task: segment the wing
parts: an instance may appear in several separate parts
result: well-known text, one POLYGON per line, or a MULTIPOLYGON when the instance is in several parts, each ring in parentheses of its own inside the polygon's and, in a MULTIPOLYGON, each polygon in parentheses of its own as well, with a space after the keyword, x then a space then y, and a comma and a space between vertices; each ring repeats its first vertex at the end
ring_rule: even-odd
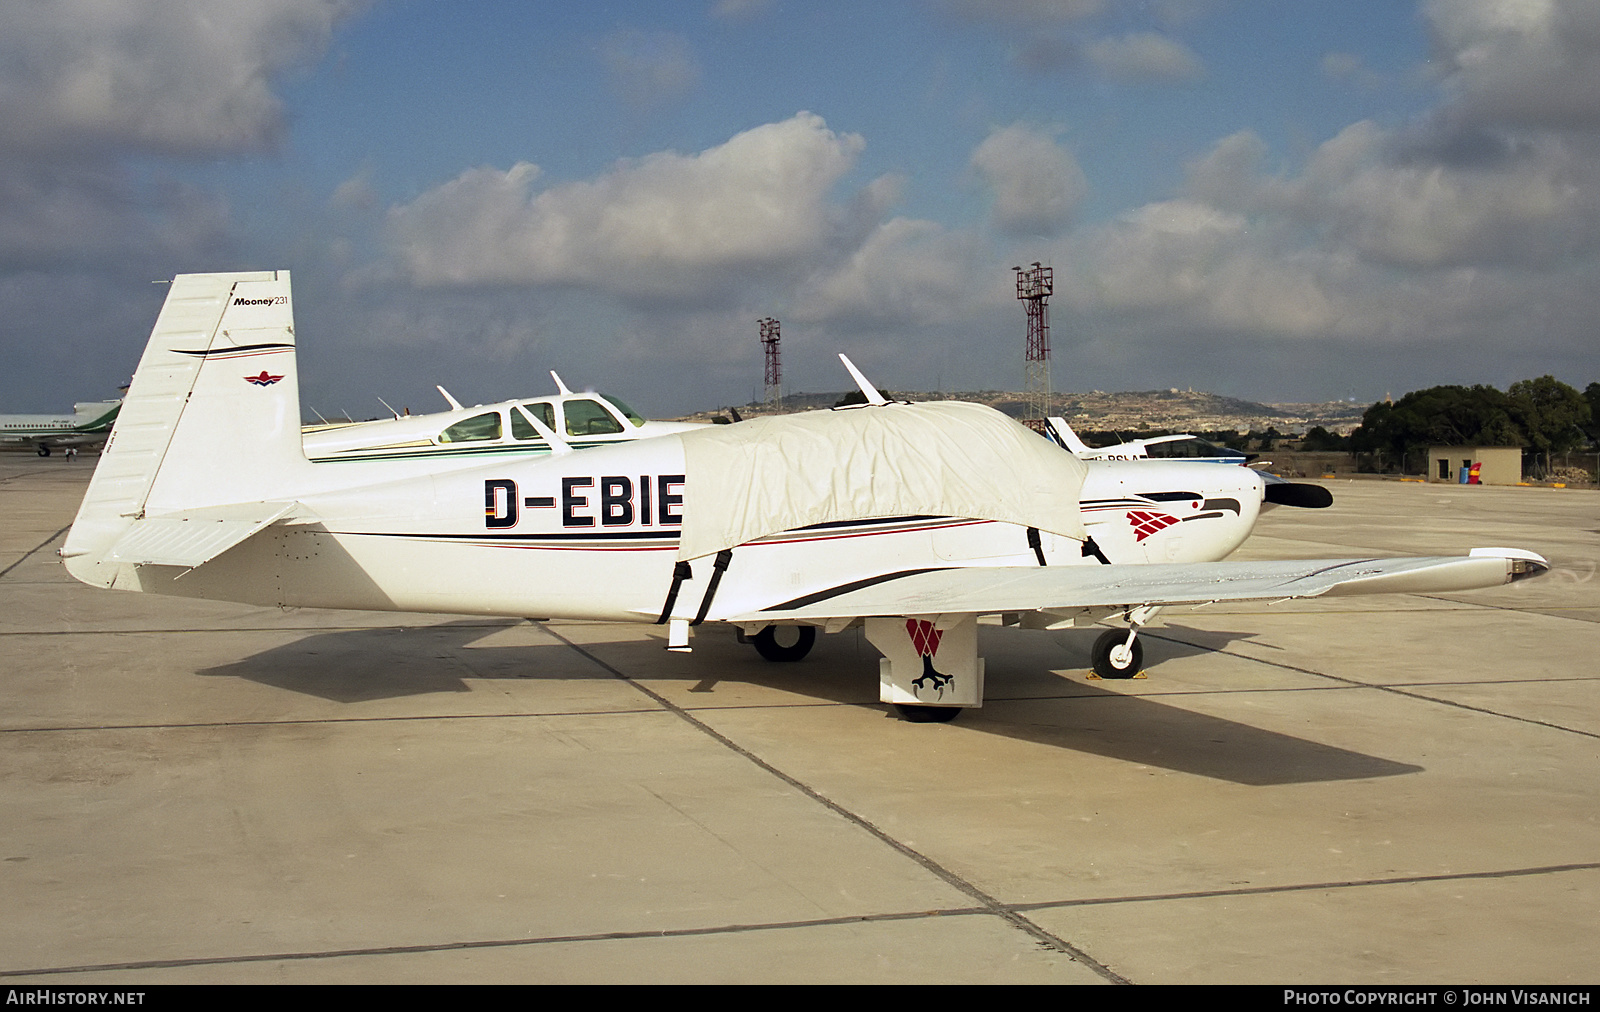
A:
POLYGON ((1484 548, 1463 557, 1432 557, 1021 568, 955 568, 907 571, 843 585, 725 620, 744 624, 889 616, 985 614, 1163 605, 1195 605, 1223 601, 1269 600, 1377 593, 1447 592, 1494 586, 1546 572, 1549 563, 1536 554, 1515 549, 1484 548))

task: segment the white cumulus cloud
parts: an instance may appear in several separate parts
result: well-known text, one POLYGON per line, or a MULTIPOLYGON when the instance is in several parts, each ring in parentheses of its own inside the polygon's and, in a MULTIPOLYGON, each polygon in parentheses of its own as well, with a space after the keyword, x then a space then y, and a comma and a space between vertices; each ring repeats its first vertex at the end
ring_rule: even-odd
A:
POLYGON ((1548 133, 1528 136, 1472 158, 1447 158, 1426 147, 1418 149, 1408 134, 1360 120, 1320 145, 1297 176, 1267 176, 1260 171, 1266 144, 1248 130, 1226 138, 1190 167, 1189 192, 1217 205, 1300 225, 1311 238, 1374 262, 1421 269, 1479 264, 1518 264, 1532 266, 1600 247, 1600 174, 1595 143, 1548 133))
POLYGON ((1198 56, 1180 43, 1165 35, 1145 32, 1098 39, 1086 45, 1084 53, 1090 64, 1107 77, 1123 81, 1186 81, 1198 79, 1204 75, 1204 67, 1198 56))
POLYGON ((973 152, 970 162, 994 192, 993 217, 1001 231, 1022 235, 1050 235, 1065 227, 1088 189, 1087 179, 1071 152, 1057 143, 1051 133, 1018 124, 993 131, 973 152))
POLYGON ((125 0, 31 0, 0 6, 0 139, 12 152, 92 151, 132 148, 163 155, 226 154, 262 150, 278 142, 283 129, 282 105, 272 86, 276 73, 322 54, 337 23, 360 5, 340 0, 167 0, 161 3, 130 3, 125 0))
POLYGON ((792 317, 809 323, 822 321, 868 329, 944 323, 967 317, 991 285, 984 286, 979 278, 1000 276, 993 268, 989 251, 969 232, 947 229, 931 221, 897 218, 884 222, 844 261, 811 277, 797 289, 792 317))
POLYGON ((1429 0, 1424 9, 1433 37, 1435 61, 1445 69, 1444 83, 1454 102, 1452 113, 1470 122, 1513 126, 1592 130, 1600 126, 1600 5, 1590 0, 1429 0))
POLYGON ((536 284, 585 286, 624 296, 691 299, 723 289, 736 279, 793 268, 825 253, 842 223, 828 196, 834 185, 852 168, 865 143, 859 135, 831 132, 819 116, 803 112, 787 120, 756 127, 697 154, 662 152, 619 163, 597 179, 541 186, 538 166, 521 162, 508 169, 472 168, 389 213, 391 249, 408 278, 420 285, 536 284))

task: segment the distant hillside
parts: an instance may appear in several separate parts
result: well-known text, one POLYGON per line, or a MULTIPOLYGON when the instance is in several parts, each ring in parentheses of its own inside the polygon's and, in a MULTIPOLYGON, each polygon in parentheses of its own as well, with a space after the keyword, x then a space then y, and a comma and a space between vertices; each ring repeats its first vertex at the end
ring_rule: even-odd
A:
MULTIPOLYGON (((1345 435, 1359 424, 1367 405, 1344 402, 1310 403, 1260 403, 1209 393, 1170 389, 1164 390, 1108 393, 1100 391, 1054 393, 1050 413, 1064 417, 1076 427, 1096 431, 1263 431, 1273 427, 1286 434, 1318 426, 1345 435)), ((1023 418, 1028 412, 1026 397, 1019 392, 987 391, 940 393, 896 391, 891 396, 912 401, 961 400, 986 404, 1014 417, 1023 418)), ((831 407, 846 395, 842 392, 787 394, 782 405, 785 413, 831 407)), ((746 418, 772 413, 765 404, 738 405, 739 414, 746 418)), ((688 416, 692 420, 705 420, 727 409, 688 416)))

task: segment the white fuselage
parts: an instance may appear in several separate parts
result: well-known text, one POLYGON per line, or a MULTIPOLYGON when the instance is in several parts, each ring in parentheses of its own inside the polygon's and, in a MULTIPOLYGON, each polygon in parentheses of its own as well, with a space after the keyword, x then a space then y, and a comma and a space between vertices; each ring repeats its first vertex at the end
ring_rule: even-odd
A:
MULTIPOLYGON (((656 622, 672 588, 682 516, 696 506, 694 488, 686 484, 682 443, 669 436, 552 457, 506 456, 477 466, 345 491, 287 491, 319 520, 272 528, 194 570, 147 566, 125 570, 116 586, 178 595, 282 605, 656 622)), ((1026 528, 990 521, 934 517, 890 517, 822 525, 766 536, 735 548, 705 618, 744 614, 888 574, 958 566, 1035 567, 1102 565, 1078 540, 1042 533, 1036 554, 1026 528)), ((1261 478, 1234 465, 1135 463, 1091 462, 1081 497, 1083 524, 1104 556, 1112 563, 1216 561, 1226 557, 1250 534, 1261 504, 1261 478)), ((671 617, 695 618, 707 590, 712 560, 698 559, 680 589, 671 617)))

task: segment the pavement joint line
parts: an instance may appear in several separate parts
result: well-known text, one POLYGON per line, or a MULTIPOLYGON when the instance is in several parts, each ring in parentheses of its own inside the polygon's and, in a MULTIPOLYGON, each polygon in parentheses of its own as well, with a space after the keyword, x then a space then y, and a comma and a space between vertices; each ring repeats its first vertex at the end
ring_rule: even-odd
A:
POLYGON ((1488 871, 1402 876, 1309 883, 1296 883, 1273 886, 1246 887, 1166 893, 1034 902, 1014 905, 1015 909, 1027 911, 1116 904, 1263 895, 1277 895, 1289 893, 1432 883, 1506 879, 1600 870, 1600 862, 1575 863, 1488 871))
POLYGON ((441 629, 459 630, 480 628, 496 630, 520 627, 515 623, 465 623, 454 622, 420 626, 364 625, 332 626, 260 626, 238 627, 152 628, 53 630, 0 630, 0 636, 81 636, 108 635, 261 633, 266 632, 303 633, 385 632, 400 634, 441 629))
MULTIPOLYGON (((1569 727, 1544 720, 1496 711, 1488 708, 1436 697, 1420 692, 1412 691, 1395 684, 1368 683, 1277 661, 1232 652, 1226 649, 1214 649, 1166 636, 1144 633, 1150 638, 1208 650, 1211 652, 1330 680, 1349 687, 1372 689, 1408 698, 1529 724, 1586 737, 1600 739, 1600 733, 1569 727)), ((1430 684, 1481 684, 1477 683, 1425 683, 1430 684)))
POLYGON ((1196 696, 1231 696, 1245 694, 1285 694, 1306 692, 1348 691, 1364 688, 1409 688, 1492 685, 1542 685, 1569 682, 1600 682, 1600 676, 1563 676, 1531 679, 1490 679, 1478 681, 1444 680, 1423 682, 1373 683, 1352 682, 1347 684, 1272 687, 1256 686, 1223 687, 1198 689, 1147 690, 1134 693, 1102 692, 1086 692, 1074 683, 1075 690, 1045 695, 1023 695, 1019 696, 985 695, 985 705, 1004 702, 1034 702, 1056 700, 1094 700, 1145 699, 1196 696))
POLYGON ((593 717, 659 715, 662 711, 654 707, 631 709, 469 714, 435 714, 355 717, 293 718, 269 720, 131 724, 75 725, 0 728, 0 734, 97 732, 104 731, 177 730, 239 727, 261 727, 333 725, 338 724, 484 720, 496 719, 519 720, 553 717, 593 717))
POLYGON ((0 969, 0 977, 35 976, 267 962, 280 962, 392 955, 401 955, 540 945, 677 938, 929 919, 954 916, 991 916, 994 912, 984 907, 968 907, 853 915, 802 920, 672 929, 606 932, 525 938, 470 940, 409 945, 148 960, 25 969, 0 969))
MULTIPOLYGON (((0 727, 0 734, 92 732, 97 731, 168 730, 235 727, 311 726, 322 724, 442 721, 497 719, 533 719, 563 717, 604 717, 655 714, 661 712, 658 707, 591 710, 524 711, 504 713, 441 713, 347 717, 293 717, 265 720, 66 725, 51 725, 32 727, 0 727)), ((1012 696, 988 697, 987 704, 1013 703, 1020 704, 1059 701, 1112 701, 1194 696, 1228 696, 1257 693, 1269 694, 1340 691, 1391 687, 1379 684, 1354 683, 1333 685, 1280 688, 1234 688, 1145 692, 1134 695, 1106 693, 1012 696)), ((820 700, 791 702, 684 706, 687 712, 727 712, 856 706, 861 702, 820 700)), ((1526 684, 1523 680, 1494 680, 1486 682, 1431 682, 1424 685, 1445 685, 1526 684)), ((1539 683, 1596 680, 1584 677, 1538 679, 1539 683)), ((489 676, 468 676, 476 680, 499 680, 489 676)))
POLYGON ((63 527, 4 569, 0 571, 0 580, 19 566, 71 529, 71 524, 63 527))
POLYGON ((1069 956, 1109 982, 1128 985, 1132 982, 1092 957, 1085 951, 1041 927, 973 884, 894 837, 867 819, 829 798, 816 789, 778 768, 697 718, 692 713, 622 672, 547 625, 540 624, 548 634, 566 643, 572 650, 656 702, 707 736, 908 858, 954 888, 978 901, 986 911, 1000 917, 1035 940, 1069 956))
MULTIPOLYGON (((1405 609, 1385 609, 1380 607, 1355 605, 1338 598, 1329 599, 1316 597, 1266 600, 1219 601, 1209 604, 1173 605, 1169 607, 1190 609, 1179 614, 1201 617, 1276 614, 1293 614, 1303 616, 1329 615, 1437 613, 1487 608, 1537 614, 1553 611, 1594 611, 1592 604, 1554 607, 1527 605, 1514 608, 1431 596, 1413 592, 1413 597, 1435 601, 1452 607, 1416 607, 1405 609), (1278 601, 1303 605, 1321 604, 1329 607, 1313 610, 1291 611, 1275 605, 1278 601)), ((1101 625, 1082 628, 1106 628, 1101 625)), ((1228 561, 1252 561, 1248 560, 1223 560, 1228 561)))
MULTIPOLYGON (((399 955, 541 945, 689 937, 928 919, 939 917, 994 915, 994 911, 985 906, 842 916, 802 920, 627 932, 608 932, 531 938, 474 940, 412 945, 131 961, 67 966, 0 970, 0 977, 37 976, 269 962, 280 962, 390 955, 399 955)), ((1014 912, 1151 902, 1161 902, 1443 882, 1490 880, 1600 870, 1600 861, 1502 870, 1250 887, 1052 901, 1003 905, 1014 912)))
POLYGON ((1525 605, 1515 607, 1498 604, 1473 601, 1457 602, 1452 599, 1426 594, 1416 594, 1415 596, 1429 600, 1468 606, 1472 608, 1527 614, 1537 614, 1576 621, 1593 621, 1577 617, 1552 613, 1564 611, 1590 611, 1594 609, 1587 607, 1543 608, 1525 605))
MULTIPOLYGON (((598 710, 541 711, 471 714, 429 714, 394 716, 285 718, 272 720, 150 723, 146 724, 58 725, 32 727, 0 727, 0 734, 97 732, 104 731, 175 730, 236 727, 310 726, 339 724, 504 719, 520 720, 565 717, 600 717, 661 714, 659 707, 644 707, 598 710)), ((810 703, 750 704, 692 708, 696 712, 723 712, 854 706, 860 703, 823 701, 810 703)))

